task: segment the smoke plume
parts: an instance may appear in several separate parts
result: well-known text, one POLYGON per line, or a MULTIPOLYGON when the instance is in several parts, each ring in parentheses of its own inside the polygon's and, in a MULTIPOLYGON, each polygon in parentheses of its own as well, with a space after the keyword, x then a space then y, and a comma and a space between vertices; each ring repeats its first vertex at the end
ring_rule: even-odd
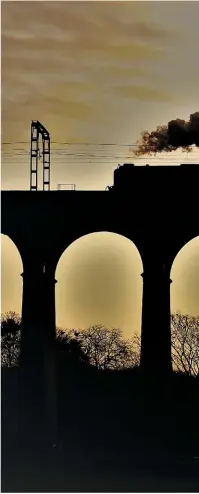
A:
POLYGON ((155 130, 150 133, 146 131, 142 132, 140 140, 136 142, 136 147, 133 151, 133 156, 149 155, 164 152, 169 152, 177 150, 178 148, 182 148, 182 150, 188 152, 192 151, 192 145, 199 147, 199 111, 190 115, 189 121, 179 119, 171 120, 167 125, 159 126, 155 130))

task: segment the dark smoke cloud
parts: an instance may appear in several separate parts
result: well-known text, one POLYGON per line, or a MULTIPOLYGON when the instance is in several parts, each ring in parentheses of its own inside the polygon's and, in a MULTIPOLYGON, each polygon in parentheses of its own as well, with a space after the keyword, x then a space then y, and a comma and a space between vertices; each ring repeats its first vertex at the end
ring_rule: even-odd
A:
POLYGON ((188 121, 177 119, 170 121, 167 125, 159 126, 155 130, 150 133, 146 131, 142 132, 140 140, 136 143, 136 147, 133 151, 133 156, 149 155, 164 152, 169 152, 177 150, 178 148, 182 148, 182 150, 188 152, 192 151, 192 145, 199 147, 199 111, 190 115, 190 117, 188 121))

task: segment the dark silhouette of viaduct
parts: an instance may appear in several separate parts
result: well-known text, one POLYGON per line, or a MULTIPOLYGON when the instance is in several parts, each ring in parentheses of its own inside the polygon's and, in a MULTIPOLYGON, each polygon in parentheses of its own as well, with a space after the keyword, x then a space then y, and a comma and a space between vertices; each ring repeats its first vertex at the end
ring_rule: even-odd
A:
MULTIPOLYGON (((21 349, 22 368, 25 369, 25 375, 31 376, 33 391, 35 382, 39 383, 41 396, 45 396, 45 403, 55 413, 56 402, 53 398, 53 391, 55 384, 54 362, 55 316, 55 275, 56 267, 61 255, 70 244, 80 237, 93 232, 108 231, 122 235, 133 241, 140 254, 143 265, 142 335, 141 356, 141 369, 148 374, 158 368, 158 373, 167 374, 171 371, 170 308, 170 273, 173 262, 180 249, 189 241, 199 235, 199 165, 163 166, 135 166, 127 164, 117 168, 114 173, 114 186, 107 191, 53 191, 49 192, 3 191, 1 195, 2 211, 2 233, 8 235, 18 248, 23 264, 22 336, 21 349)), ((52 412, 48 420, 54 420, 52 412)))

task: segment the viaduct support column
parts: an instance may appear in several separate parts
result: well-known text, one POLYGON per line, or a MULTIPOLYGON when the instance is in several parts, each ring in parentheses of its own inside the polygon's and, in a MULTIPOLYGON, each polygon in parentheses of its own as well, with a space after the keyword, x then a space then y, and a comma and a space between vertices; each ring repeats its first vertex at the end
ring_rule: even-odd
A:
POLYGON ((23 285, 22 320, 21 349, 21 404, 23 412, 21 416, 23 421, 21 429, 23 434, 26 434, 25 441, 34 444, 37 440, 39 445, 44 444, 49 446, 56 442, 56 405, 57 401, 56 394, 56 370, 55 347, 55 281, 53 271, 40 259, 32 257, 24 262, 23 285))
POLYGON ((141 368, 146 374, 150 373, 154 373, 157 375, 165 376, 169 375, 172 369, 171 358, 171 343, 170 320, 170 285, 171 281, 168 272, 163 264, 158 264, 155 260, 154 264, 151 260, 145 266, 144 273, 142 274, 143 280, 142 320, 142 324, 141 359, 141 368))

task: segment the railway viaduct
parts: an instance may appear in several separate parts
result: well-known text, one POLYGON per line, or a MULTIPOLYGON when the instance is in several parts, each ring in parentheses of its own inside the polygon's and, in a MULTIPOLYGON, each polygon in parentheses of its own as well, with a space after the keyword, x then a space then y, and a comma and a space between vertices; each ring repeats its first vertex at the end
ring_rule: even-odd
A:
POLYGON ((108 191, 2 191, 1 196, 1 231, 10 237, 17 247, 22 259, 23 267, 22 332, 21 351, 22 365, 26 376, 32 376, 32 390, 35 382, 39 382, 41 395, 44 389, 49 389, 49 400, 52 393, 54 376, 53 357, 55 333, 55 273, 57 264, 64 250, 79 237, 93 232, 106 231, 122 235, 134 242, 140 254, 143 265, 143 285, 141 343, 141 369, 146 373, 155 371, 158 367, 160 373, 167 375, 171 370, 170 311, 170 273, 173 262, 180 249, 189 241, 199 235, 199 165, 163 166, 124 166, 114 171, 114 186, 108 191))

